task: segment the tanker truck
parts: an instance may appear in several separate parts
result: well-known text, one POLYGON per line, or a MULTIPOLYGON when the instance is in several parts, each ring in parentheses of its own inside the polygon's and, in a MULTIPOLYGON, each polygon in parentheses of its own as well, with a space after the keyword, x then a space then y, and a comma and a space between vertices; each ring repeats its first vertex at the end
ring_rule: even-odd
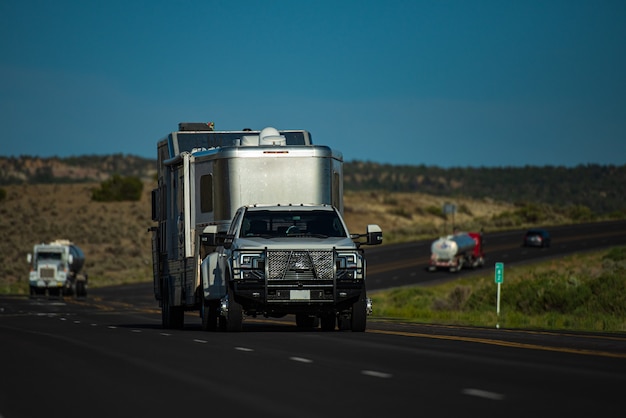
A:
POLYGON ((29 276, 30 296, 47 295, 51 297, 61 297, 65 295, 74 295, 78 297, 86 297, 88 277, 82 270, 85 260, 84 252, 76 245, 65 239, 60 239, 47 243, 34 244, 33 253, 27 254, 27 260, 31 267, 29 276))
POLYGON ((474 232, 461 232, 439 238, 431 244, 431 255, 428 268, 429 271, 435 271, 439 269, 447 269, 451 272, 457 272, 465 267, 475 268, 484 266, 485 261, 484 256, 482 234, 474 232))

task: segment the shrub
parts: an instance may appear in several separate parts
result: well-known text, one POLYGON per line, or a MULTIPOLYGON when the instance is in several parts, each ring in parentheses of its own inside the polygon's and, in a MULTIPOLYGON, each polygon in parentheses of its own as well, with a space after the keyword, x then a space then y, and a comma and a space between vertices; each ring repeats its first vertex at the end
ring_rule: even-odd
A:
POLYGON ((568 208, 568 214, 571 219, 575 221, 590 221, 594 219, 594 215, 591 209, 583 205, 576 205, 568 208))
POLYGON ((92 190, 92 200, 102 202, 125 201, 139 201, 143 190, 143 184, 140 178, 134 176, 124 177, 117 175, 113 175, 111 178, 101 183, 101 188, 92 190))
POLYGON ((626 260, 626 247, 617 247, 609 250, 605 256, 604 254, 603 260, 611 260, 617 262, 626 260))
POLYGON ((529 203, 520 208, 515 211, 526 223, 537 223, 543 220, 542 212, 541 208, 535 204, 529 203))
POLYGON ((429 206, 425 209, 428 214, 444 219, 446 219, 446 215, 445 215, 440 207, 435 206, 431 205, 432 206, 429 206))

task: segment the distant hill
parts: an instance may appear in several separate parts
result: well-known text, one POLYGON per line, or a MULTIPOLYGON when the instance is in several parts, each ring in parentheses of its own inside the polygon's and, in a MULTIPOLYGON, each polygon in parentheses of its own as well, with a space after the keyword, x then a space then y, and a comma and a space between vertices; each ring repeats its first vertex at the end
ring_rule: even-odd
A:
MULTIPOLYGON (((344 163, 344 186, 346 191, 365 191, 417 193, 454 198, 465 197, 476 199, 489 199, 523 205, 528 204, 546 204, 554 207, 587 209, 597 215, 620 213, 626 214, 626 200, 623 195, 626 183, 626 166, 581 165, 574 167, 549 166, 453 168, 419 165, 414 166, 381 164, 370 162, 352 161, 344 163)), ((55 157, 45 158, 24 156, 16 157, 0 157, 0 185, 25 184, 69 183, 102 181, 114 174, 138 177, 145 181, 153 180, 156 172, 156 160, 129 155, 114 154, 105 156, 92 155, 62 158, 55 157)))
POLYGON ((156 172, 156 160, 129 155, 114 154, 112 155, 89 155, 63 158, 55 157, 45 158, 25 156, 15 157, 0 157, 0 185, 21 184, 38 184, 71 183, 102 181, 114 174, 125 176, 135 176, 147 181, 155 178, 156 172))
POLYGON ((596 214, 626 213, 626 200, 623 195, 626 188, 626 165, 581 165, 570 168, 559 166, 540 166, 480 168, 443 168, 422 165, 414 166, 398 166, 357 161, 344 164, 344 182, 346 190, 383 190, 391 192, 417 192, 437 196, 485 198, 518 204, 547 204, 554 207, 586 207, 596 214))

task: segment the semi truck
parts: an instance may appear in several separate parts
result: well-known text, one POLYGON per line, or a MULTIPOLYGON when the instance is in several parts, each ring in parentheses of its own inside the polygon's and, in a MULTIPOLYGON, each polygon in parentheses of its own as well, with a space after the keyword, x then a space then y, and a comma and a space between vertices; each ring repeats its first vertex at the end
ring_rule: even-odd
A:
POLYGON ((183 328, 186 311, 197 311, 205 330, 241 331, 245 318, 294 316, 297 327, 320 327, 324 330, 345 329, 364 332, 372 306, 366 290, 366 262, 362 246, 382 244, 382 231, 378 225, 368 224, 363 234, 350 234, 343 219, 343 155, 327 146, 313 144, 310 133, 305 130, 277 130, 271 126, 261 130, 216 131, 212 123, 180 123, 178 131, 172 132, 157 142, 157 187, 152 192, 152 242, 154 295, 160 305, 163 328, 183 328))
POLYGON ((475 268, 484 266, 485 262, 485 255, 483 249, 483 241, 481 233, 473 232, 459 232, 454 234, 439 238, 431 244, 431 254, 428 269, 430 271, 435 271, 439 269, 447 269, 451 272, 457 272, 464 268, 475 268))
POLYGON ((61 297, 65 295, 74 295, 78 297, 85 297, 87 293, 88 275, 82 270, 86 260, 83 251, 76 245, 66 239, 58 239, 47 243, 34 244, 33 251, 27 255, 27 261, 31 266, 29 277, 30 296, 33 297, 47 294, 50 297, 61 297))

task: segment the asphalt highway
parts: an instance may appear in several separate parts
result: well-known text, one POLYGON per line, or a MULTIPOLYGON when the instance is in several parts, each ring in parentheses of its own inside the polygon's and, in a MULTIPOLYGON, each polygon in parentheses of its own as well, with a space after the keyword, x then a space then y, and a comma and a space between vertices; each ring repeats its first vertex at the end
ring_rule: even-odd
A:
MULTIPOLYGON (((389 321, 369 321, 366 333, 298 329, 293 321, 246 319, 242 333, 203 332, 196 312, 187 313, 183 330, 163 330, 160 325, 160 313, 149 283, 112 288, 90 289, 87 299, 32 299, 22 296, 0 296, 0 417, 171 417, 223 415, 238 417, 384 417, 397 415, 543 417, 623 414, 623 389, 626 382, 626 335, 533 331, 412 324, 389 321)), ((547 250, 520 248, 520 233, 485 234, 490 263, 498 260, 508 265, 626 243, 626 225, 622 222, 607 224, 553 230, 553 246, 547 250)), ((426 273, 427 242, 367 249, 370 287, 375 289, 448 280, 450 272, 426 273)), ((456 274, 477 274, 470 270, 456 274)))

